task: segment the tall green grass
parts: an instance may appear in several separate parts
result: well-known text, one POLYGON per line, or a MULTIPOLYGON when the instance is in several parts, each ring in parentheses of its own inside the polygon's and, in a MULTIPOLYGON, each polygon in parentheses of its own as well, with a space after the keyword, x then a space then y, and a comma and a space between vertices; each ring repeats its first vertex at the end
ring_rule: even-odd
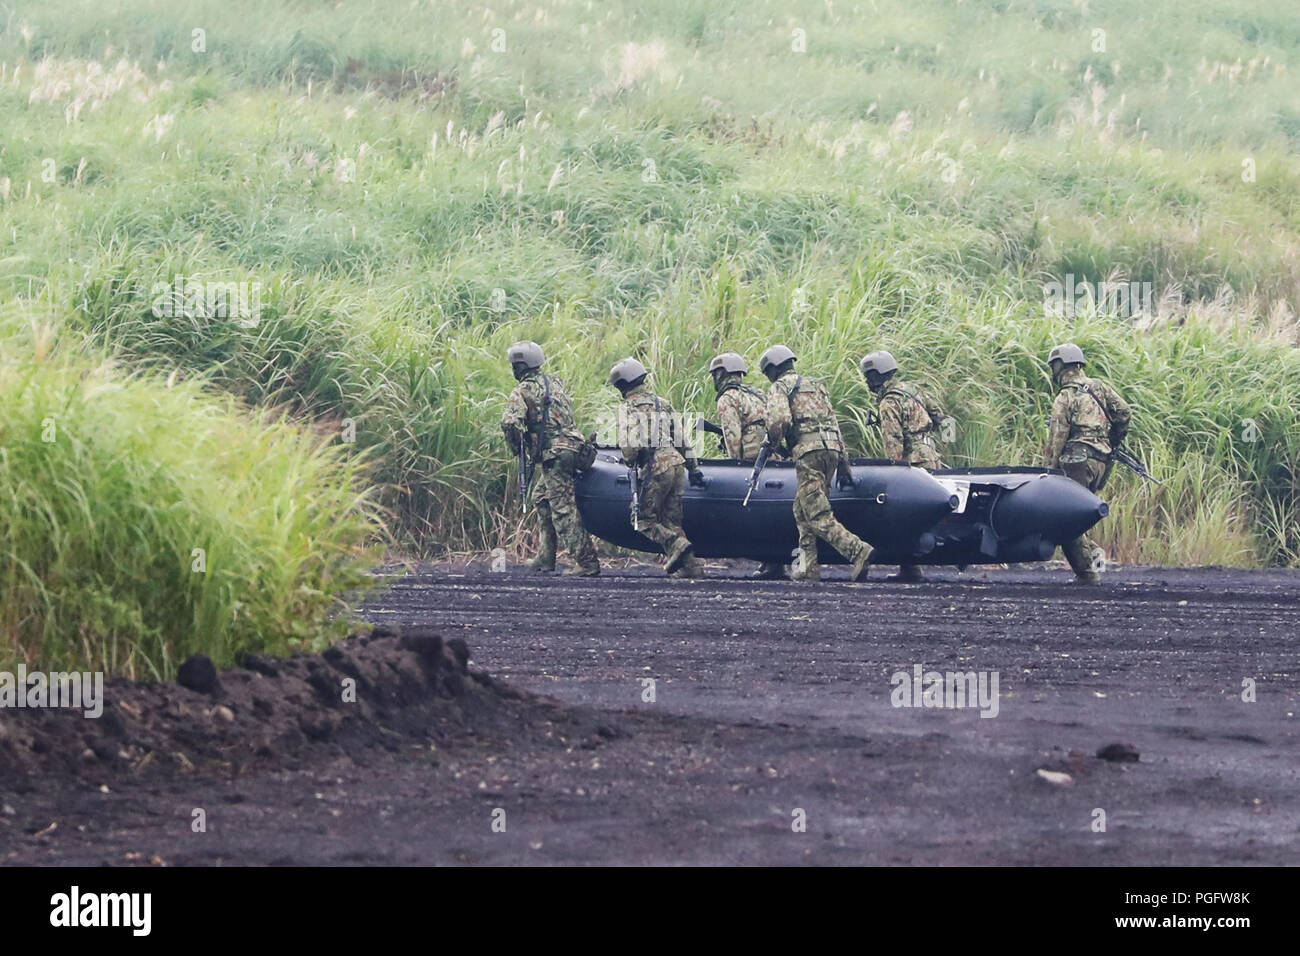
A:
POLYGON ((1119 561, 1300 563, 1300 509, 1294 492, 1300 292, 1300 124, 1288 69, 1300 47, 1300 33, 1267 0, 1124 3, 881 0, 868 6, 805 1, 714 4, 705 0, 564 4, 305 6, 198 0, 89 9, 73 0, 52 0, 8 19, 0 36, 0 116, 8 135, 0 160, 5 220, 0 232, 0 297, 49 303, 87 350, 156 375, 197 374, 248 403, 308 419, 341 459, 367 455, 390 528, 408 550, 496 547, 520 533, 496 421, 511 380, 501 354, 515 338, 537 338, 573 388, 582 420, 595 425, 614 400, 603 374, 622 354, 639 353, 678 404, 707 413, 712 396, 702 367, 722 347, 751 356, 782 339, 829 381, 856 448, 877 451, 855 362, 866 349, 890 347, 911 375, 936 386, 962 425, 948 457, 961 464, 1038 461, 1052 395, 1042 357, 1060 339, 1075 338, 1136 407, 1135 447, 1168 482, 1162 490, 1117 473, 1102 543, 1119 561), (150 288, 179 276, 261 282, 266 309, 253 329, 203 315, 152 315, 150 288), (1161 306, 1156 320, 1045 314, 1044 282, 1150 281, 1161 306), (123 58, 139 67, 116 94, 89 81, 123 58), (192 50, 193 29, 205 29, 206 50, 192 50))
POLYGON ((374 535, 376 514, 358 463, 277 416, 248 412, 195 380, 164 379, 77 354, 43 321, 29 333, 7 328, 0 356, 0 570, 1 669, 20 661, 47 667, 73 666, 149 678, 169 677, 188 654, 201 650, 226 666, 243 650, 280 652, 311 645, 346 626, 339 598, 369 582, 366 542, 374 535))

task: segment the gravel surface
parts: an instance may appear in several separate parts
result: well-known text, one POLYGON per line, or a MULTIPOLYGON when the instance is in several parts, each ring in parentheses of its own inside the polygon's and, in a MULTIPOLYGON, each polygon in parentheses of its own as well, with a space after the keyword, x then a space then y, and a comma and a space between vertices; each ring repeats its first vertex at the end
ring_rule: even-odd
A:
MULTIPOLYGON (((715 563, 704 581, 678 581, 641 566, 582 580, 479 565, 422 566, 370 602, 366 615, 383 626, 464 641, 470 654, 474 706, 464 706, 442 676, 437 707, 400 699, 383 747, 385 708, 372 708, 356 733, 345 719, 329 741, 280 737, 244 760, 206 753, 192 770, 165 760, 143 769, 50 763, 0 782, 0 860, 24 863, 528 863, 1129 864, 1295 864, 1300 861, 1300 653, 1300 573, 1207 569, 1116 569, 1102 588, 1078 588, 1058 569, 932 571, 925 585, 749 582, 747 562, 715 563), (920 672, 974 672, 996 696, 961 707, 896 706, 920 672), (206 832, 192 832, 193 809, 205 808, 206 832), (1244 682, 1253 682, 1255 701, 1243 701, 1244 682)), ((245 734, 254 718, 236 706, 231 734, 245 734)), ((343 650, 368 665, 354 638, 343 650)))

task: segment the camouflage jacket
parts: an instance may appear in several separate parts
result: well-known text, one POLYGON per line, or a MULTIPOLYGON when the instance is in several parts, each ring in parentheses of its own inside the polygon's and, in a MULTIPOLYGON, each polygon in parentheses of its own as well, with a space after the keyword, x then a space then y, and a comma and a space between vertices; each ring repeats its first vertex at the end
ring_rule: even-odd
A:
POLYGON ((879 397, 879 412, 885 457, 906 461, 925 467, 942 467, 936 441, 940 424, 945 417, 942 407, 917 386, 891 377, 879 397))
POLYGON ((512 451, 518 453, 521 440, 526 435, 528 454, 535 460, 550 461, 562 450, 576 451, 583 445, 583 435, 576 429, 572 402, 564 383, 556 377, 533 371, 520 380, 510 395, 501 422, 502 431, 512 451))
POLYGON ((641 477, 651 473, 660 473, 682 467, 686 459, 695 460, 695 454, 689 444, 689 438, 670 403, 654 394, 643 385, 627 392, 618 409, 618 443, 625 461, 638 466, 641 477))
POLYGON ((829 449, 844 454, 844 444, 838 422, 826 387, 818 381, 791 371, 781 377, 771 385, 767 398, 767 428, 774 447, 788 448, 791 459, 797 459, 814 450, 829 449))
POLYGON ((1059 467, 1062 461, 1081 460, 1087 457, 1108 457, 1114 445, 1123 441, 1129 429, 1131 418, 1130 406, 1107 383, 1084 376, 1079 369, 1068 369, 1062 373, 1060 389, 1053 406, 1044 463, 1049 467, 1059 467))
POLYGON ((761 445, 767 437, 767 408, 765 396, 759 391, 742 383, 739 373, 726 377, 717 397, 717 409, 723 434, 722 441, 725 454, 732 459, 753 460, 757 458, 761 445))

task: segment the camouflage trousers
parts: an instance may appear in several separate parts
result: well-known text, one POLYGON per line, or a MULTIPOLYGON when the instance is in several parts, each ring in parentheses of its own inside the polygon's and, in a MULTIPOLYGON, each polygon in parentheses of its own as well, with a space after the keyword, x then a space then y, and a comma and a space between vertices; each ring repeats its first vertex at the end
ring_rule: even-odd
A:
POLYGON ((797 486, 794 501, 794 515, 798 531, 798 543, 806 569, 814 568, 818 565, 817 546, 818 538, 824 540, 849 561, 854 561, 869 545, 851 532, 834 516, 829 497, 830 488, 838 466, 839 454, 835 450, 822 449, 808 452, 797 459, 795 465, 797 486))
POLYGON ((917 439, 913 440, 912 449, 906 460, 912 464, 930 470, 942 469, 946 467, 942 461, 936 446, 931 441, 917 439))
POLYGON ((576 501, 574 482, 575 452, 562 450, 551 461, 544 462, 534 494, 534 501, 541 523, 542 537, 539 562, 552 564, 559 545, 563 546, 577 564, 586 569, 599 564, 594 544, 582 524, 576 501))
POLYGON ((659 544, 667 555, 680 541, 685 541, 686 537, 682 525, 682 499, 686 486, 687 478, 685 468, 679 467, 671 470, 648 474, 642 479, 639 495, 639 532, 659 544))
MULTIPOLYGON (((1062 551, 1071 568, 1079 576, 1098 570, 1102 552, 1087 536, 1081 536, 1061 546, 1062 551)), ((1094 492, 1100 490, 1108 474, 1108 464, 1090 457, 1080 461, 1061 460, 1060 467, 1068 477, 1094 492)))

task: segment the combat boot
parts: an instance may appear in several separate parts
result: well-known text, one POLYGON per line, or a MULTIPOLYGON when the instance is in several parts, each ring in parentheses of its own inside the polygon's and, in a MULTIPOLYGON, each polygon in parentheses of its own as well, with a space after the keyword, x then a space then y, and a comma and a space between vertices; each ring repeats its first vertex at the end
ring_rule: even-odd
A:
POLYGON ((686 538, 682 537, 678 539, 668 552, 665 567, 665 572, 670 574, 678 570, 693 555, 692 546, 686 538))
POLYGON ((924 575, 916 565, 900 565, 898 573, 889 575, 885 578, 885 582, 894 583, 923 583, 927 580, 924 575))
POLYGON ((1101 585, 1100 573, 1093 571, 1078 572, 1072 583, 1078 585, 1101 585))
POLYGON ((851 576, 851 580, 855 582, 865 582, 868 578, 870 565, 869 564, 872 550, 869 545, 864 544, 862 549, 853 563, 851 576))
POLYGON ((792 572, 791 579, 798 582, 817 582, 821 580, 820 565, 806 563, 803 567, 792 572))
POLYGON ((779 563, 763 562, 758 569, 749 576, 751 580, 787 580, 788 578, 784 565, 779 563))
POLYGON ((601 572, 600 563, 596 563, 583 565, 577 565, 565 572, 566 576, 581 577, 592 577, 599 576, 601 572))
POLYGON ((678 577, 686 579, 699 579, 705 577, 704 563, 696 557, 692 556, 689 560, 685 561, 681 569, 678 573, 678 577))
POLYGON ((539 553, 527 564, 532 570, 548 572, 556 570, 557 537, 554 528, 545 521, 539 537, 539 553))

